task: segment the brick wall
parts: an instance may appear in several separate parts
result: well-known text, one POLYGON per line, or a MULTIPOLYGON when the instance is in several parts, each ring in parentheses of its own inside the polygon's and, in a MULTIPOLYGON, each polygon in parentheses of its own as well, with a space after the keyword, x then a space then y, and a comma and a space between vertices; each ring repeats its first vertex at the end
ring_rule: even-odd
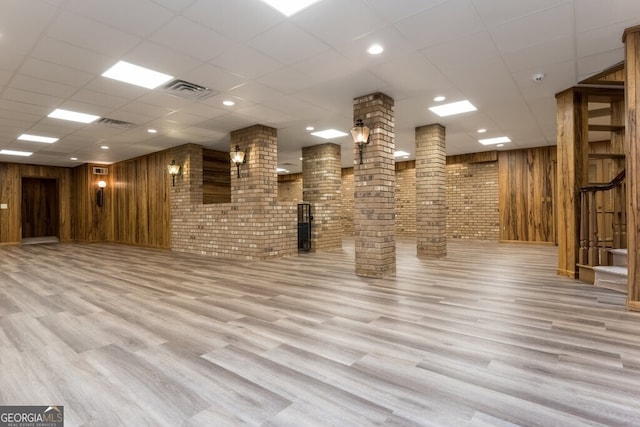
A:
POLYGON ((415 161, 396 162, 396 235, 404 237, 416 237, 416 186, 415 161))
POLYGON ((297 174, 279 175, 278 178, 278 202, 290 202, 301 203, 303 200, 303 184, 302 173, 297 174))
MULTIPOLYGON (((297 211, 295 203, 280 203, 275 201, 277 189, 277 179, 275 167, 253 164, 251 153, 245 169, 241 168, 241 175, 245 182, 238 182, 235 168, 229 171, 232 175, 232 197, 235 202, 210 205, 204 205, 202 193, 202 147, 194 144, 189 144, 171 149, 171 156, 183 166, 182 173, 176 180, 176 185, 172 189, 171 203, 172 225, 172 250, 214 257, 250 260, 260 260, 297 254, 297 211)), ((265 158, 275 157, 258 153, 262 150, 255 144, 251 152, 255 162, 265 158)), ((266 151, 271 151, 270 146, 266 146, 266 151)))
MULTIPOLYGON (((498 186, 498 162, 454 164, 447 165, 447 239, 473 239, 498 241, 499 237, 498 186)), ((396 163, 396 232, 399 237, 415 237, 416 223, 415 184, 415 167, 413 161, 396 163)), ((347 236, 353 235, 353 168, 342 168, 342 207, 341 214, 343 234, 347 236)), ((302 177, 299 173, 296 183, 281 182, 280 186, 284 185, 299 187, 302 193, 302 177)), ((297 199, 278 199, 284 201, 297 199)))
POLYGON ((498 161, 485 163, 463 163, 447 165, 447 238, 452 239, 468 239, 491 240, 497 241, 499 237, 499 198, 498 175, 498 161))

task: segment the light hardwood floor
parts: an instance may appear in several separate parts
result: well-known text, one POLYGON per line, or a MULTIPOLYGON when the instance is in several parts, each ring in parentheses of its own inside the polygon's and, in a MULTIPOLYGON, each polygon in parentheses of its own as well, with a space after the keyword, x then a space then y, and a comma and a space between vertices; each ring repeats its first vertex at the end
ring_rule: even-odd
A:
POLYGON ((225 426, 248 425, 285 426, 521 426, 640 425, 640 314, 627 312, 620 294, 556 276, 556 247, 449 241, 447 259, 433 261, 417 260, 414 241, 398 242, 397 275, 382 280, 355 277, 353 240, 345 240, 344 249, 257 263, 218 260, 149 249, 106 244, 54 244, 0 247, 0 404, 65 405, 66 426, 225 426))

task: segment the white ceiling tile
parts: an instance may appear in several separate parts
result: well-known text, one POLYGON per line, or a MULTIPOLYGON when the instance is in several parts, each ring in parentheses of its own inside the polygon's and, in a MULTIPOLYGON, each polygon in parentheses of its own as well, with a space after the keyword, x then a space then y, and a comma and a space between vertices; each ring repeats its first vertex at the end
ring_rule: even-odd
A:
POLYGON ((295 25, 289 22, 285 22, 260 34, 248 42, 252 47, 266 55, 284 64, 291 64, 311 57, 329 49, 327 45, 308 33, 302 30, 295 25))
POLYGON ((182 53, 204 61, 210 60, 220 54, 228 47, 231 42, 228 38, 195 22, 182 17, 177 17, 171 21, 152 36, 151 39, 156 42, 182 53))
MULTIPOLYGON (((612 23, 619 23, 634 20, 637 26, 640 21, 640 7, 637 0, 618 0, 612 1, 590 0, 574 0, 573 5, 575 12, 575 23, 577 32, 581 33, 602 27, 612 23)), ((622 32, 619 36, 622 37, 622 32)))
POLYGON ((84 85, 91 81, 96 76, 93 74, 77 70, 57 64, 39 60, 31 57, 26 60, 20 68, 19 72, 25 75, 63 84, 76 87, 84 85))
POLYGON ((0 37, 2 42, 0 45, 0 56, 7 54, 25 54, 29 52, 37 42, 41 34, 54 16, 56 12, 56 8, 52 5, 42 1, 36 0, 29 1, 17 0, 2 0, 0 15, 0 37))
POLYGON ((538 12, 553 8, 567 2, 566 0, 547 0, 525 1, 501 0, 472 0, 478 12, 484 23, 488 26, 493 26, 516 20, 538 12))
POLYGON ((229 47, 229 50, 209 62, 214 65, 231 73, 233 73, 247 79, 254 79, 258 77, 282 68, 282 64, 249 47, 237 44, 229 47))
POLYGON ((166 9, 178 12, 184 10, 194 2, 194 0, 152 0, 153 2, 158 4, 166 8, 166 9))
POLYGON ((267 74, 255 80, 259 83, 272 88, 284 94, 290 94, 301 90, 311 85, 312 83, 309 76, 291 67, 285 67, 285 68, 277 70, 277 72, 267 74))
POLYGON ((210 89, 224 92, 236 87, 246 82, 246 79, 212 65, 204 64, 192 70, 181 73, 181 75, 185 80, 210 88, 210 89))
POLYGON ((63 12, 56 18, 47 31, 48 36, 75 46, 81 47, 98 53, 111 56, 115 58, 119 57, 140 42, 139 38, 105 25, 97 21, 66 12, 63 12))
POLYGON ((445 0, 407 0, 399 1, 377 0, 366 0, 367 3, 374 7, 381 17, 386 21, 390 23, 394 23, 400 20, 416 14, 444 2, 445 0))
POLYGON ((52 82, 19 74, 14 77, 8 87, 29 91, 60 98, 66 98, 73 94, 78 89, 70 86, 52 82))
POLYGON ((328 82, 339 79, 345 76, 349 76, 363 69, 365 66, 332 50, 320 54, 308 59, 292 65, 292 67, 302 72, 310 77, 314 83, 328 82))
MULTIPOLYGON (((156 44, 158 43, 145 41, 140 44, 130 51, 120 59, 125 60, 134 64, 180 78, 181 74, 193 69, 201 63, 194 58, 184 54, 180 51, 156 44)), ((110 66, 116 63, 115 61, 110 66)))
POLYGON ((342 43, 347 42, 384 27, 386 23, 360 0, 351 0, 347 1, 337 0, 324 0, 290 17, 291 21, 331 46, 337 46, 342 43), (358 24, 354 26, 354 20, 358 24), (336 14, 336 9, 340 11, 336 14))
POLYGON ((125 32, 143 37, 147 36, 158 29, 174 15, 165 8, 157 5, 148 0, 111 0, 107 1, 99 0, 69 0, 67 3, 68 10, 116 28, 125 32))
POLYGON ((182 13, 183 15, 237 41, 245 41, 250 39, 285 20, 284 16, 280 14, 266 4, 255 0, 239 0, 219 2, 213 2, 209 0, 199 0, 182 13))
POLYGON ((65 67, 69 67, 74 69, 96 74, 100 74, 114 63, 114 59, 106 55, 99 54, 95 52, 60 41, 50 38, 45 37, 35 46, 32 57, 65 67))
POLYGON ((525 70, 537 69, 537 72, 545 72, 547 64, 553 64, 575 59, 575 42, 573 36, 546 42, 532 46, 503 55, 504 61, 512 72, 517 72, 525 70))
POLYGON ((157 117, 161 118, 175 110, 165 107, 161 107, 149 104, 135 100, 120 108, 120 111, 124 113, 126 112, 144 115, 148 117, 157 117))
POLYGON ((622 33, 619 25, 615 25, 603 27, 585 32, 579 33, 576 36, 577 53, 578 57, 583 57, 604 52, 611 50, 612 45, 621 48, 624 46, 622 39, 622 33))
POLYGON ((56 107, 59 102, 59 98, 54 96, 47 95, 25 90, 12 88, 9 87, 5 89, 2 95, 4 99, 47 107, 56 107))
POLYGON ((75 94, 71 99, 72 101, 76 101, 88 104, 96 105, 110 109, 120 108, 129 102, 128 99, 120 97, 92 91, 86 89, 82 89, 75 94))
POLYGON ((570 37, 574 34, 573 21, 573 10, 572 5, 567 3, 562 5, 520 18, 492 28, 489 31, 498 49, 501 53, 506 54, 545 42, 563 39, 570 37))
POLYGON ((574 61, 567 61, 554 64, 549 64, 545 67, 544 72, 545 76, 542 82, 536 82, 532 77, 534 73, 531 69, 513 73, 513 78, 520 90, 525 100, 542 98, 551 99, 555 99, 555 94, 566 89, 566 81, 573 81, 577 84, 577 76, 574 61))
POLYGON ((624 47, 584 57, 578 59, 578 82, 586 78, 603 71, 607 68, 624 60, 624 47))
POLYGON ((263 103, 275 97, 281 96, 281 92, 253 81, 241 85, 230 90, 228 94, 256 103, 263 103))
POLYGON ((391 62, 372 67, 372 71, 383 80, 388 81, 398 81, 398 84, 394 85, 394 89, 400 91, 405 94, 410 93, 422 92, 428 90, 435 96, 450 86, 449 80, 421 54, 412 54, 412 55, 401 58, 391 62))
POLYGON ((167 108, 175 111, 184 108, 192 103, 192 101, 162 92, 158 90, 154 90, 138 98, 139 101, 145 103, 150 104, 155 106, 167 108))
POLYGON ((471 33, 476 33, 484 29, 475 9, 469 0, 451 0, 398 22, 395 26, 416 48, 423 48, 462 38, 471 33))

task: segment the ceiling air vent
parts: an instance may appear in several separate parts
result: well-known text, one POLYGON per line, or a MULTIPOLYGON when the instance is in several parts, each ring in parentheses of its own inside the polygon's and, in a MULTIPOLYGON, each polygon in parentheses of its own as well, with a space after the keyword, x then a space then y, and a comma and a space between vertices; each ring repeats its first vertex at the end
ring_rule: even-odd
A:
POLYGON ((101 167, 93 166, 92 170, 94 175, 108 175, 108 168, 104 167, 101 167))
POLYGON ((163 90, 167 93, 186 99, 194 101, 200 101, 211 97, 219 93, 218 91, 214 90, 192 83, 182 80, 176 79, 163 86, 163 90))
POLYGON ((120 129, 130 129, 136 126, 134 123, 113 119, 107 118, 100 118, 94 123, 105 125, 109 127, 120 129))

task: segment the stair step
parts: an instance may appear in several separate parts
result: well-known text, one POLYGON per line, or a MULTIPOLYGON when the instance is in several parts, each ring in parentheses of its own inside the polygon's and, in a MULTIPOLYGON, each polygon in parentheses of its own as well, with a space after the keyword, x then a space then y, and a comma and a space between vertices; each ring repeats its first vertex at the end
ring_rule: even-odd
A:
POLYGON ((627 294, 628 271, 626 267, 616 266, 596 266, 594 268, 595 276, 594 285, 627 294))
POLYGON ((613 260, 613 265, 616 266, 620 266, 625 267, 629 264, 627 264, 628 250, 626 249, 611 249, 608 251, 612 254, 613 260))

